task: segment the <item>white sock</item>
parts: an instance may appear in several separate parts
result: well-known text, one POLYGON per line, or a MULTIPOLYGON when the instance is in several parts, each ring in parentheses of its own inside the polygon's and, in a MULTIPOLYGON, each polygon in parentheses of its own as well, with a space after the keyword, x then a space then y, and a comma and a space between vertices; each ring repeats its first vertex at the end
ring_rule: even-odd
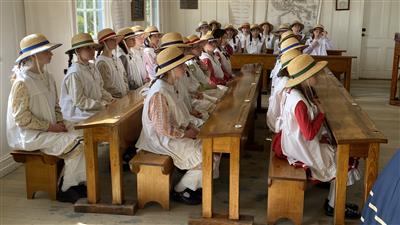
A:
POLYGON ((335 180, 332 180, 330 183, 330 188, 328 196, 328 202, 329 206, 333 207, 334 209, 335 203, 335 182, 336 184, 335 180))

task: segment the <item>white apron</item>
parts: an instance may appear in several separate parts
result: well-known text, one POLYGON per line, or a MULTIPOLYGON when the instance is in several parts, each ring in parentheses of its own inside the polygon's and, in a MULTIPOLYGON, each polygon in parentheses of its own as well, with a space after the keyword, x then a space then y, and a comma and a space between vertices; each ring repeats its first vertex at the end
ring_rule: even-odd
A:
POLYGON ((261 40, 257 37, 258 38, 252 38, 251 42, 249 38, 248 42, 246 44, 246 50, 248 54, 260 54, 264 44, 264 41, 262 37, 261 40))
POLYGON ((99 72, 95 66, 91 63, 87 66, 77 63, 73 63, 68 69, 67 73, 63 80, 61 87, 60 106, 65 120, 75 123, 86 119, 104 108, 102 102, 102 85, 103 87, 102 79, 99 72), (76 100, 72 99, 72 95, 67 92, 66 83, 65 85, 66 80, 72 76, 76 76, 74 77, 81 82, 83 89, 83 94, 93 101, 89 101, 85 104, 89 109, 82 109, 73 104, 76 100))
POLYGON ((274 48, 273 43, 274 39, 274 35, 275 34, 271 33, 266 35, 262 34, 263 36, 265 47, 268 49, 272 49, 274 48))
POLYGON ((147 71, 146 71, 143 59, 143 50, 141 48, 139 49, 132 48, 131 51, 132 49, 134 63, 136 66, 137 70, 142 78, 143 82, 147 77, 147 71))
POLYGON ((192 169, 199 165, 202 161, 201 141, 199 139, 179 138, 172 138, 158 134, 154 128, 148 114, 150 100, 153 95, 158 92, 164 96, 167 100, 171 120, 175 120, 179 126, 184 127, 188 126, 189 120, 183 108, 179 104, 179 98, 174 87, 161 79, 158 79, 149 90, 144 103, 142 119, 143 127, 139 138, 136 144, 137 148, 149 151, 158 154, 170 155, 173 160, 174 165, 183 170, 192 169))
POLYGON ((235 53, 241 50, 240 47, 241 49, 241 42, 239 37, 238 36, 237 34, 234 38, 230 39, 229 40, 228 42, 231 47, 233 48, 233 52, 235 53))
POLYGON ((316 113, 311 105, 307 101, 300 91, 295 89, 291 89, 284 92, 282 100, 282 138, 281 143, 283 152, 287 157, 290 164, 300 161, 309 167, 312 173, 312 177, 318 180, 326 182, 336 177, 336 165, 335 160, 336 154, 336 150, 332 145, 321 143, 319 141, 321 137, 321 130, 311 141, 307 141, 302 134, 295 117, 295 107, 299 101, 303 101, 307 106, 310 120, 314 119, 316 113))
POLYGON ((229 72, 227 73, 232 74, 232 68, 230 59, 227 57, 226 56, 219 48, 216 48, 214 51, 214 53, 219 53, 219 54, 221 58, 221 63, 226 72, 229 72))
MULTIPOLYGON (((46 154, 51 155, 58 156, 64 159, 65 166, 64 171, 64 180, 62 190, 65 191, 70 187, 76 185, 86 180, 85 164, 82 143, 82 136, 81 132, 71 129, 67 132, 58 133, 41 131, 39 130, 25 129, 17 126, 12 111, 12 104, 13 96, 10 94, 8 102, 7 117, 7 138, 9 146, 13 149, 29 151, 40 150, 46 154), (69 153, 72 149, 74 151, 69 153)), ((29 93, 29 108, 32 114, 41 120, 45 120, 51 123, 56 123, 55 108, 57 99, 55 82, 51 75, 47 72, 43 73, 44 80, 40 75, 27 71, 17 71, 15 83, 21 80, 26 86, 29 93)))
POLYGON ((137 88, 143 86, 143 80, 136 64, 136 59, 133 53, 130 52, 127 54, 120 50, 119 52, 119 56, 120 58, 124 58, 127 62, 127 70, 126 70, 129 87, 132 90, 137 88))
POLYGON ((220 62, 212 55, 207 54, 209 53, 203 52, 202 53, 200 57, 201 60, 205 59, 209 59, 211 62, 214 72, 214 76, 219 79, 224 79, 224 73, 221 66, 220 62))
POLYGON ((267 114, 267 124, 271 131, 275 132, 273 133, 278 133, 281 129, 281 128, 278 122, 277 124, 277 120, 281 115, 281 101, 285 86, 287 81, 288 81, 288 77, 284 76, 285 77, 277 77, 276 80, 275 87, 273 93, 271 90, 271 94, 269 98, 269 104, 267 114))
POLYGON ((124 96, 125 96, 129 90, 128 91, 127 84, 124 78, 125 74, 124 73, 125 69, 120 59, 118 58, 114 58, 108 57, 101 55, 99 55, 96 59, 96 68, 98 63, 102 61, 106 63, 108 66, 111 73, 112 82, 111 86, 115 87, 119 90, 123 97, 124 96))

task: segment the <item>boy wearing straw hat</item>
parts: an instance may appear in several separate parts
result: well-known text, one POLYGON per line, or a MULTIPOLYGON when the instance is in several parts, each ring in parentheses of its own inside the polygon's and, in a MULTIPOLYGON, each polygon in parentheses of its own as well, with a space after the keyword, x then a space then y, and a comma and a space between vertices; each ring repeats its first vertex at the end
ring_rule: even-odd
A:
POLYGON ((95 64, 101 75, 104 82, 104 89, 108 91, 114 98, 121 98, 127 94, 129 90, 128 80, 127 78, 125 69, 120 59, 114 53, 117 47, 117 45, 123 38, 123 36, 117 35, 111 28, 106 28, 100 31, 99 31, 97 36, 100 44, 101 48, 98 52, 95 64))
POLYGON ((90 60, 94 60, 95 53, 95 49, 99 48, 98 44, 94 42, 90 34, 84 33, 80 33, 72 37, 71 42, 71 48, 65 53, 69 55, 69 64, 67 72, 61 84, 60 106, 65 120, 76 123, 88 118, 102 109, 113 100, 112 96, 103 87, 103 81, 99 72, 93 63, 89 62, 90 60), (76 62, 72 62, 74 54, 78 60, 76 62))
POLYGON ((133 38, 134 36, 134 47, 131 48, 133 59, 135 63, 137 70, 141 77, 144 84, 150 80, 145 67, 143 59, 143 53, 144 41, 148 34, 144 33, 144 28, 140 26, 135 26, 131 28, 134 33, 133 38))
MULTIPOLYGON (((327 206, 324 206, 326 215, 333 216, 335 195, 336 157, 336 147, 330 144, 326 129, 323 125, 324 121, 324 111, 320 104, 311 91, 311 87, 317 84, 316 75, 320 73, 327 64, 326 61, 317 62, 309 55, 303 54, 291 60, 287 67, 289 75, 289 79, 286 84, 286 88, 282 100, 281 131, 274 140, 273 144, 273 148, 277 155, 281 155, 285 156, 290 164, 300 166, 310 171, 310 179, 325 182, 331 182, 330 192, 328 198, 327 206)), ((345 217, 349 219, 356 219, 361 217, 358 211, 358 206, 351 204, 347 204, 345 211, 345 217)), ((351 185, 357 180, 361 178, 359 172, 352 164, 349 168, 347 185, 351 185)))
POLYGON ((172 195, 173 200, 192 205, 201 204, 201 194, 202 178, 202 172, 201 168, 202 158, 201 141, 196 138, 199 131, 189 120, 189 113, 179 100, 179 93, 176 88, 176 82, 184 76, 186 68, 185 62, 193 58, 193 55, 185 55, 178 47, 169 47, 160 52, 157 56, 157 68, 156 79, 152 81, 152 84, 144 102, 142 121, 143 127, 138 141, 136 144, 137 149, 143 149, 158 154, 163 154, 171 156, 175 166, 182 170, 188 170, 174 188, 172 195))
POLYGON ((135 34, 131 27, 127 27, 119 30, 116 34, 123 36, 123 40, 119 44, 118 55, 125 69, 127 76, 130 91, 136 89, 144 85, 144 81, 136 64, 135 58, 131 49, 135 47, 135 34))
POLYGON ((147 34, 147 38, 146 38, 144 43, 145 47, 143 51, 143 59, 145 67, 150 79, 151 80, 155 79, 156 70, 155 72, 156 64, 156 51, 158 51, 159 46, 162 35, 159 31, 157 27, 153 26, 150 26, 145 29, 145 33, 147 34))
POLYGON ((39 150, 46 154, 60 157, 64 159, 65 166, 62 175, 63 178, 61 188, 57 194, 57 200, 64 202, 75 202, 80 198, 86 195, 86 187, 84 183, 86 180, 85 161, 83 151, 83 138, 81 133, 75 130, 63 121, 63 116, 59 107, 55 81, 50 73, 45 70, 45 65, 49 64, 53 55, 51 51, 62 45, 50 43, 44 35, 40 34, 32 34, 23 38, 20 43, 20 54, 16 61, 18 65, 14 67, 13 74, 11 78, 12 86, 9 96, 7 114, 7 138, 9 146, 14 149, 29 151, 39 150))
POLYGON ((327 50, 333 49, 333 45, 331 41, 327 36, 327 32, 324 30, 324 26, 320 24, 316 24, 313 29, 310 30, 311 36, 306 42, 307 47, 303 52, 307 54, 314 55, 327 55, 327 50))

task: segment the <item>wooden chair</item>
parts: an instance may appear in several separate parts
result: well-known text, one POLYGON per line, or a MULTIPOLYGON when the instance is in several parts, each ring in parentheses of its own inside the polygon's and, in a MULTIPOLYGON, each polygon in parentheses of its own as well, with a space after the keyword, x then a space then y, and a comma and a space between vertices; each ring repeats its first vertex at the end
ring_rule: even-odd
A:
POLYGON ((144 208, 145 204, 149 202, 156 202, 160 204, 163 208, 169 210, 170 206, 170 201, 171 175, 174 169, 173 161, 171 157, 164 155, 156 154, 142 150, 140 150, 130 162, 132 172, 137 174, 137 188, 138 208, 144 208))
POLYGON ((268 225, 275 224, 278 219, 283 218, 291 219, 294 224, 298 225, 302 224, 304 201, 304 193, 306 185, 306 172, 302 169, 297 169, 289 164, 287 161, 279 158, 271 151, 270 156, 268 188, 268 197, 267 220, 268 225))
POLYGON ((57 184, 60 173, 63 166, 63 160, 55 156, 48 155, 38 150, 34 151, 29 151, 15 150, 10 153, 15 161, 25 164, 26 186, 27 196, 28 199, 33 199, 36 192, 39 191, 43 191, 48 193, 51 200, 56 200, 57 190, 57 184))

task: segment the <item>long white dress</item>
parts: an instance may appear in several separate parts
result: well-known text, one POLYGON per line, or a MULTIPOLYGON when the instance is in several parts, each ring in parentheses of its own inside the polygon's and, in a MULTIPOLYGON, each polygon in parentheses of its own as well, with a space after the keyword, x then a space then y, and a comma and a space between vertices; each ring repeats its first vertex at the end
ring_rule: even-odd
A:
POLYGON ((141 48, 131 48, 132 51, 134 64, 136 65, 137 70, 142 78, 142 79, 144 82, 147 78, 148 77, 144 62, 143 57, 143 49, 141 48))
POLYGON ((118 54, 121 61, 124 66, 127 76, 130 91, 136 89, 140 87, 144 84, 142 76, 137 65, 136 64, 136 59, 133 53, 131 52, 126 53, 119 49, 118 54))
POLYGON ((250 38, 246 44, 246 52, 249 54, 260 54, 262 50, 264 43, 264 39, 262 38, 256 38, 252 37, 251 41, 250 38))
POLYGON ((126 76, 126 72, 120 59, 116 57, 108 57, 103 55, 99 55, 96 59, 95 63, 97 68, 101 73, 104 83, 104 89, 110 93, 113 97, 120 98, 124 96, 128 93, 129 89, 128 81, 126 76), (102 69, 98 66, 104 62, 108 69, 109 74, 103 74, 102 69))
POLYGON ((288 77, 284 76, 282 77, 277 77, 275 80, 275 87, 273 93, 271 90, 271 94, 269 98, 269 102, 267 114, 267 124, 271 131, 275 132, 276 133, 280 132, 281 128, 281 126, 279 118, 281 115, 281 105, 282 95, 283 95, 286 83, 288 81, 288 77))
MULTIPOLYGON (((68 132, 57 133, 31 129, 26 129, 17 125, 12 107, 14 97, 11 93, 8 100, 7 119, 7 138, 9 146, 13 149, 29 151, 40 150, 46 154, 60 157, 64 159, 65 166, 64 169, 62 191, 66 191, 69 187, 77 185, 82 182, 86 181, 85 161, 83 152, 82 133, 68 126, 68 132)), ((33 73, 29 71, 16 69, 15 72, 16 78, 13 83, 12 90, 17 82, 23 82, 28 89, 29 97, 29 110, 33 115, 42 120, 52 123, 56 123, 55 107, 58 100, 57 97, 55 81, 49 73, 45 72, 42 75, 33 73)))
POLYGON ((83 65, 75 62, 69 67, 66 75, 63 80, 61 87, 60 104, 64 119, 74 123, 79 122, 88 118, 100 110, 104 109, 104 106, 112 100, 112 96, 103 89, 103 81, 97 68, 91 63, 87 65, 83 65))

